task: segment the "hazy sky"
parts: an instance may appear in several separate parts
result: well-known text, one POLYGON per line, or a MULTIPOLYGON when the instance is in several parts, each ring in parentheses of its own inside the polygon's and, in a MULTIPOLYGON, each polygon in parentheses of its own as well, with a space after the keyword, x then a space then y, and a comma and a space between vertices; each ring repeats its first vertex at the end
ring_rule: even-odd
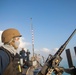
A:
MULTIPOLYGON (((31 23, 30 18, 32 18, 32 22, 34 33, 34 44, 35 52, 37 52, 44 56, 51 53, 54 54, 57 49, 65 42, 76 27, 76 0, 0 0, 0 31, 2 31, 8 28, 15 28, 19 30, 23 37, 22 42, 24 45, 21 46, 26 46, 26 48, 28 48, 31 52, 31 45, 32 41, 31 38, 32 40, 30 25, 31 23), (45 53, 45 55, 43 54, 45 53)), ((72 48, 76 46, 76 35, 74 35, 74 36, 69 43, 67 47, 71 49, 71 53, 73 53, 74 49, 72 48)), ((66 57, 64 52, 62 56, 66 57)), ((74 58, 75 60, 75 55, 73 54, 72 54, 74 58)), ((63 59, 64 61, 67 59, 63 59)))

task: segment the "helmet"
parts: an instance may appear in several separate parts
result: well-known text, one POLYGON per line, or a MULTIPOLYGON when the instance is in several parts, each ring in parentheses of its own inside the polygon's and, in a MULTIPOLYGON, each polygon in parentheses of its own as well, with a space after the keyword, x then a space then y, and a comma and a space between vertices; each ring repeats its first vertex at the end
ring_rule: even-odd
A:
POLYGON ((9 28, 11 29, 7 29, 3 31, 1 38, 3 43, 8 43, 12 38, 17 37, 21 37, 21 36, 18 30, 17 30, 13 28, 9 28))

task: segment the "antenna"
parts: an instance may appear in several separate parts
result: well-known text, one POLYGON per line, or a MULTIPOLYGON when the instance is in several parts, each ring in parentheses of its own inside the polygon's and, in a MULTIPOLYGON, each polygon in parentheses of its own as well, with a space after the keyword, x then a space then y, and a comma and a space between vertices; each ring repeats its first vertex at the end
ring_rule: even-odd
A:
POLYGON ((32 18, 30 18, 31 24, 30 23, 31 28, 32 40, 32 46, 33 56, 34 58, 34 34, 32 22, 32 18))

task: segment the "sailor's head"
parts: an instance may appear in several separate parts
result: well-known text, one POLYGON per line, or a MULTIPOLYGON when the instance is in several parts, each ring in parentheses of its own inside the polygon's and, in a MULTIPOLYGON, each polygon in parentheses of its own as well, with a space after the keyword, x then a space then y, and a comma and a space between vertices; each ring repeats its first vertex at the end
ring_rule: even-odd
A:
POLYGON ((13 28, 9 28, 9 29, 4 30, 2 34, 1 39, 4 44, 7 44, 11 45, 16 49, 17 49, 19 44, 19 40, 21 36, 21 35, 18 30, 13 28))

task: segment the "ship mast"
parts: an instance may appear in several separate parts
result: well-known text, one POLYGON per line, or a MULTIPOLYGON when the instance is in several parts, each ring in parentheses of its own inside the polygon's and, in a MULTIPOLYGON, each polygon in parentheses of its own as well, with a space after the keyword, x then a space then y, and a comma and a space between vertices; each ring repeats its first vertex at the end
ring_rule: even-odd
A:
POLYGON ((30 22, 31 22, 30 24, 31 28, 32 40, 32 46, 33 56, 34 58, 34 32, 32 23, 32 18, 30 18, 30 22))

